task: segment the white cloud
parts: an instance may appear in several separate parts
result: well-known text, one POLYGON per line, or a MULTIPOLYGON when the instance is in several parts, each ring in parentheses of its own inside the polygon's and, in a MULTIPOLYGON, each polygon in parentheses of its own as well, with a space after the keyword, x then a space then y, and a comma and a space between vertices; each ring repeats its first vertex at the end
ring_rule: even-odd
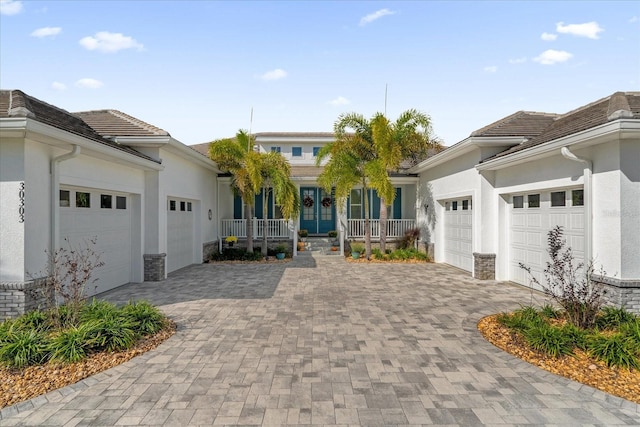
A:
POLYGON ((498 67, 496 66, 487 66, 486 68, 485 66, 483 70, 488 73, 496 73, 498 69, 498 67))
POLYGON ((373 13, 367 15, 361 18, 360 21, 359 25, 362 26, 366 25, 378 19, 388 15, 392 15, 396 13, 397 12, 384 8, 386 9, 381 9, 373 13))
POLYGON ((586 23, 580 24, 570 24, 566 25, 562 22, 556 23, 556 30, 558 33, 569 34, 576 36, 582 37, 586 37, 592 39, 597 39, 599 38, 598 34, 604 31, 604 29, 600 27, 598 23, 594 21, 586 23))
POLYGON ((557 39, 557 34, 543 32, 541 36, 541 39, 545 41, 553 41, 557 39))
POLYGON ((23 8, 22 1, 6 0, 0 0, 0 14, 5 15, 13 15, 17 14, 21 12, 23 8))
POLYGON ((66 85, 62 83, 55 81, 54 81, 51 86, 52 89, 59 91, 63 91, 67 89, 66 85))
POLYGON ((30 34, 31 36, 40 38, 47 37, 55 36, 59 34, 62 30, 60 27, 44 27, 35 30, 30 34))
POLYGON ((281 79, 287 76, 287 72, 284 70, 278 68, 278 69, 273 70, 267 72, 260 76, 258 77, 264 80, 276 80, 281 79))
POLYGON ((346 105, 350 104, 350 101, 348 99, 341 96, 338 96, 338 97, 328 102, 330 104, 335 106, 346 105))
POLYGON ((526 57, 522 57, 520 58, 510 59, 507 61, 511 64, 519 64, 524 63, 528 60, 527 59, 526 57))
POLYGON ((78 87, 82 88, 95 89, 99 88, 103 86, 103 82, 100 81, 95 79, 89 78, 84 78, 77 81, 76 81, 75 85, 78 87))
POLYGON ((573 55, 569 52, 550 49, 543 52, 537 57, 533 58, 534 61, 544 65, 552 65, 554 64, 568 61, 573 55))
POLYGON ((89 36, 83 38, 79 41, 80 45, 89 50, 95 50, 106 53, 113 53, 125 49, 133 49, 142 50, 144 46, 131 37, 125 36, 121 33, 112 33, 104 31, 95 34, 95 37, 89 36))

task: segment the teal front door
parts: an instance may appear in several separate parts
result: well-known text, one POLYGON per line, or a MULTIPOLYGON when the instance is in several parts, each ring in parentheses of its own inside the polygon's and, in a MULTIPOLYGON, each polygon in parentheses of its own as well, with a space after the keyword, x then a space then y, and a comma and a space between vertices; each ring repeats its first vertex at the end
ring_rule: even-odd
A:
POLYGON ((326 234, 327 232, 335 229, 335 204, 331 194, 320 188, 314 187, 301 187, 300 192, 301 200, 302 204, 301 209, 300 229, 306 229, 311 234, 326 234))

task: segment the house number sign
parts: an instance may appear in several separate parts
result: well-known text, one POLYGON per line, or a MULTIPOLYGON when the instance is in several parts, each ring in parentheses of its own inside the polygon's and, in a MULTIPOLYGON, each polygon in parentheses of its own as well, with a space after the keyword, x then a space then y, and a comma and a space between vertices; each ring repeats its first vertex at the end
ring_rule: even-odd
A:
POLYGON ((20 182, 19 187, 19 206, 18 210, 19 216, 19 223, 24 223, 25 206, 25 184, 24 182, 20 182))

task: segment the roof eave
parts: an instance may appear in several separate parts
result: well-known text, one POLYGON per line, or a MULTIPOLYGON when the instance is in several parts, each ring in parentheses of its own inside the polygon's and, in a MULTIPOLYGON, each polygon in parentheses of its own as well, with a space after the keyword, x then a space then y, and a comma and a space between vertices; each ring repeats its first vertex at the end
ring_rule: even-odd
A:
POLYGON ((169 137, 168 145, 164 148, 169 148, 173 151, 177 153, 181 156, 190 160, 218 174, 223 172, 218 168, 217 164, 210 159, 200 153, 185 145, 179 141, 171 137, 169 137))
POLYGON ((170 136, 104 136, 110 139, 119 144, 128 146, 136 148, 158 148, 168 144, 171 138, 170 136))

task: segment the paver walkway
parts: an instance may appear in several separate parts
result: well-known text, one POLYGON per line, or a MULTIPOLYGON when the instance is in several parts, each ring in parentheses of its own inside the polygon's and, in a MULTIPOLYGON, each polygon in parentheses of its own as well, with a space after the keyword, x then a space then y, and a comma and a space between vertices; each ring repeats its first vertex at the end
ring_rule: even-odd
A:
POLYGON ((185 268, 161 283, 130 284, 103 295, 110 300, 123 303, 132 298, 145 298, 158 305, 179 324, 177 333, 157 349, 79 383, 0 411, 0 425, 270 425, 440 425, 463 426, 490 425, 640 425, 640 406, 546 372, 504 353, 482 339, 475 325, 483 315, 516 308, 519 303, 529 303, 530 293, 522 288, 506 284, 477 281, 449 266, 428 264, 349 264, 339 257, 303 255, 287 264, 206 264, 185 268))

